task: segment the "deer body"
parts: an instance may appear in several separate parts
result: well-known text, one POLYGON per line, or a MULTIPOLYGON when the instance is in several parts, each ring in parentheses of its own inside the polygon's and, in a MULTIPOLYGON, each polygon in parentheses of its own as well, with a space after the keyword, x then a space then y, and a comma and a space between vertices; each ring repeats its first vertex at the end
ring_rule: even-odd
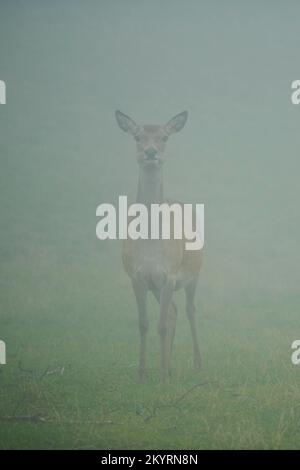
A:
MULTIPOLYGON (((161 353, 161 378, 164 382, 170 372, 171 351, 175 333, 177 309, 173 299, 173 293, 180 288, 184 288, 186 295, 186 309, 191 328, 195 367, 199 369, 201 362, 197 334, 195 326, 195 315, 194 298, 197 281, 202 262, 202 250, 188 251, 185 247, 185 239, 175 239, 172 232, 169 240, 161 239, 133 240, 129 238, 124 240, 122 257, 125 270, 131 279, 137 303, 139 318, 140 344, 139 377, 142 382, 146 376, 146 339, 148 328, 148 318, 146 306, 147 292, 152 292, 159 304, 160 308, 159 329, 161 353)), ((176 116, 164 127, 151 125, 140 127, 130 118, 117 110, 116 117, 119 125, 123 130, 132 134, 137 142, 137 157, 139 165, 139 176, 137 196, 137 202, 143 204, 149 209, 152 204, 171 204, 176 201, 165 200, 163 189, 163 168, 164 158, 163 153, 166 141, 171 134, 180 130, 185 124, 188 114, 184 112, 176 116)))

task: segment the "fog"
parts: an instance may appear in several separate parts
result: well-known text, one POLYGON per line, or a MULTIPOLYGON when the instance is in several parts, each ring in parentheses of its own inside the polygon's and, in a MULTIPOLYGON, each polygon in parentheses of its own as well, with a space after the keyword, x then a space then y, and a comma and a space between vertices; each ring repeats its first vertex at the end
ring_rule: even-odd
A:
POLYGON ((237 2, 171 2, 104 1, 100 2, 53 2, 45 4, 30 2, 1 2, 1 77, 7 84, 8 105, 1 108, 1 233, 3 255, 20 249, 25 237, 30 242, 36 235, 41 243, 50 243, 65 256, 71 244, 81 253, 106 250, 103 244, 94 244, 95 208, 98 203, 114 201, 120 193, 135 198, 137 179, 134 141, 120 133, 114 118, 114 109, 120 109, 140 123, 163 124, 176 113, 185 109, 189 110, 189 120, 183 132, 168 143, 165 173, 165 192, 169 195, 187 201, 204 203, 206 207, 206 269, 216 271, 211 281, 228 283, 227 289, 297 289, 299 280, 298 257, 298 238, 299 222, 297 207, 300 192, 298 183, 299 111, 290 101, 290 84, 297 76, 298 3, 287 9, 282 2, 271 2, 244 4, 237 2))
MULTIPOLYGON (((299 78, 299 2, 265 1, 205 1, 127 0, 74 2, 57 0, 49 2, 0 0, 0 79, 6 82, 6 105, 0 105, 0 212, 1 216, 0 251, 2 294, 7 301, 5 291, 10 283, 25 283, 17 263, 28 265, 33 280, 20 296, 35 298, 42 276, 57 279, 57 269, 62 273, 62 265, 84 269, 84 283, 94 285, 99 297, 93 307, 103 319, 106 314, 100 298, 110 295, 110 309, 115 310, 118 302, 129 302, 134 312, 126 315, 135 326, 136 311, 130 286, 121 264, 121 242, 96 240, 96 207, 103 202, 116 204, 120 195, 127 195, 132 202, 136 199, 138 171, 134 139, 120 130, 115 119, 115 110, 119 109, 140 124, 165 124, 171 117, 184 110, 190 112, 186 127, 167 142, 164 181, 165 195, 186 202, 205 204, 205 236, 204 261, 197 296, 200 307, 199 318, 215 311, 214 322, 237 306, 249 305, 260 311, 270 328, 274 327, 272 312, 274 305, 281 305, 277 322, 288 322, 299 306, 299 182, 300 108, 291 103, 291 82, 299 78)), ((42 302, 46 313, 54 301, 58 309, 57 291, 54 287, 42 302)), ((59 289, 68 289, 69 276, 61 276, 59 289)), ((2 311, 5 319, 14 308, 5 302, 2 311)), ((101 333, 110 336, 113 345, 113 330, 119 327, 114 319, 114 329, 101 333)), ((250 327, 260 329, 260 315, 250 327)), ((90 321, 87 304, 85 322, 90 321)), ((137 329, 131 336, 138 341, 137 329)))

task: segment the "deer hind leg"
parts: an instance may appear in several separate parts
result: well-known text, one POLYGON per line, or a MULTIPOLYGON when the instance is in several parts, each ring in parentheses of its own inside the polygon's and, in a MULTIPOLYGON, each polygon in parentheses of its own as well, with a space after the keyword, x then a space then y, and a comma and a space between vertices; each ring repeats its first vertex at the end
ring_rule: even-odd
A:
POLYGON ((174 290, 174 286, 172 281, 168 281, 162 288, 160 294, 160 308, 159 331, 160 338, 161 360, 161 365, 160 369, 161 373, 161 382, 165 382, 169 375, 171 347, 169 322, 170 324, 170 316, 169 314, 172 301, 172 297, 174 290))
POLYGON ((186 302, 186 311, 187 315, 190 325, 192 338, 193 348, 193 360, 195 369, 198 370, 201 368, 201 356, 199 346, 197 331, 196 326, 195 314, 196 308, 195 310, 194 300, 197 282, 197 279, 192 280, 185 288, 186 302))
MULTIPOLYGON (((174 340, 176 328, 177 315, 178 313, 177 307, 174 301, 172 301, 169 308, 168 315, 167 337, 168 345, 169 362, 168 367, 168 373, 170 377, 171 375, 171 360, 174 340)), ((155 297, 159 304, 160 304, 160 293, 159 289, 153 287, 152 291, 155 297)))
POLYGON ((149 325, 146 306, 147 290, 144 284, 140 281, 133 281, 132 284, 136 299, 138 309, 139 321, 140 340, 139 361, 139 371, 138 369, 139 380, 142 384, 147 379, 146 363, 146 342, 148 329, 149 325))

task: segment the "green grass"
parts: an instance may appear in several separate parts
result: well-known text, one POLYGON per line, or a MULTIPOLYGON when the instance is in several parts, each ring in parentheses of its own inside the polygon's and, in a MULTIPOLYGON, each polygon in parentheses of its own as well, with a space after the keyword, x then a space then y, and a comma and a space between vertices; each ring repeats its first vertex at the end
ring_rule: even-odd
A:
POLYGON ((203 371, 196 373, 192 369, 190 337, 181 295, 177 295, 180 308, 173 362, 173 376, 170 384, 163 386, 159 384, 159 345, 156 330, 158 314, 154 301, 150 301, 149 309, 151 327, 148 352, 149 380, 147 384, 138 384, 136 379, 138 340, 136 309, 129 282, 122 270, 118 253, 100 253, 96 259, 74 257, 72 261, 60 257, 49 249, 35 247, 34 256, 18 255, 2 263, 1 310, 1 337, 7 344, 7 365, 0 368, 0 449, 22 448, 122 449, 269 449, 298 448, 300 444, 300 370, 290 362, 290 345, 297 332, 298 313, 295 307, 297 299, 260 298, 246 304, 242 294, 222 303, 209 301, 200 282, 197 299, 198 321, 203 357, 203 371), (33 419, 21 420, 22 415, 33 419))
POLYGON ((0 337, 7 345, 7 365, 0 367, 0 448, 179 448, 203 449, 260 448, 300 448, 300 366, 291 365, 291 343, 300 337, 299 248, 300 158, 299 108, 290 102, 290 82, 297 77, 300 2, 287 9, 283 2, 263 2, 193 2, 189 9, 183 1, 163 2, 98 2, 27 2, 0 2, 0 78, 7 82, 7 105, 0 107, 0 337), (164 174, 165 196, 181 201, 205 204, 205 258, 197 295, 198 324, 204 369, 196 375, 192 369, 190 332, 183 308, 182 293, 176 294, 180 312, 175 342, 172 383, 162 387, 159 383, 158 311, 153 298, 150 303, 149 384, 137 384, 138 336, 136 308, 131 288, 120 262, 120 243, 95 241, 96 207, 103 202, 115 204, 119 195, 127 195, 131 204, 135 199, 138 178, 134 142, 118 129, 114 116, 115 108, 128 113, 140 123, 164 123, 179 111, 189 109, 189 120, 183 132, 168 141, 164 174))

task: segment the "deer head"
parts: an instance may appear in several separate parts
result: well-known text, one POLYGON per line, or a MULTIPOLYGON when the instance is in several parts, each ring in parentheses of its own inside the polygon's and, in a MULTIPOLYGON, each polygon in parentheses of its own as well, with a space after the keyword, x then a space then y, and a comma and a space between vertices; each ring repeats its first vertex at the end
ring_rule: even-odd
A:
POLYGON ((167 140, 171 134, 178 132, 183 128, 187 120, 188 112, 184 111, 174 117, 164 126, 156 125, 149 125, 139 126, 135 121, 125 114, 119 111, 115 111, 116 119, 120 128, 124 131, 132 135, 136 141, 137 149, 137 162, 144 167, 161 166, 164 162, 164 152, 167 140))

